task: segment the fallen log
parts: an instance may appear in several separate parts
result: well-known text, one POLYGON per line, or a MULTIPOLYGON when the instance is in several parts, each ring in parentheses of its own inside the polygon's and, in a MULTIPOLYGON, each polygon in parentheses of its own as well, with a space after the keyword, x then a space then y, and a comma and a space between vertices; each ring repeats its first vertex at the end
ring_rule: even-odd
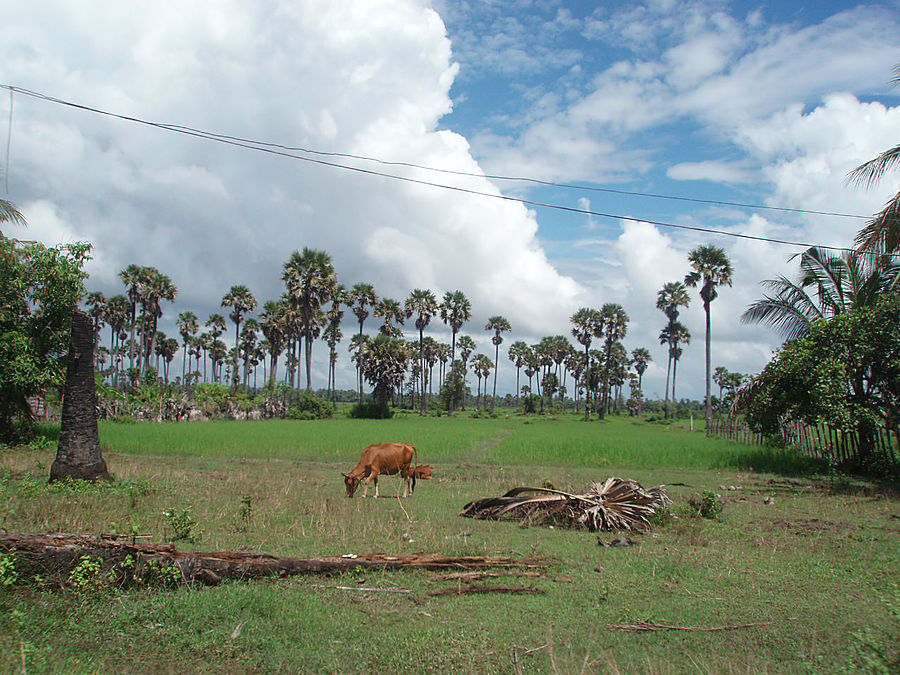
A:
POLYGON ((177 550, 173 544, 140 542, 125 536, 108 534, 37 533, 0 533, 0 552, 14 551, 16 571, 20 579, 32 579, 39 575, 45 578, 66 578, 85 556, 101 561, 104 574, 112 570, 121 585, 141 580, 163 568, 177 567, 182 583, 216 584, 225 579, 245 579, 310 574, 334 574, 358 568, 381 569, 418 568, 433 570, 454 570, 500 568, 545 568, 555 561, 550 558, 535 557, 515 558, 500 556, 445 556, 423 552, 392 554, 377 553, 336 555, 307 558, 279 557, 261 553, 225 552, 187 552, 177 550))

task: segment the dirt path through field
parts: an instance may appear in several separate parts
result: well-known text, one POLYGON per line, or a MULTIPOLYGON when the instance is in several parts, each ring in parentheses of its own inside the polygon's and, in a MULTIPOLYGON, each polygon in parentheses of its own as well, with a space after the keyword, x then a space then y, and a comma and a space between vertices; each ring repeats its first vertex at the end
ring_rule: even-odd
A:
POLYGON ((484 439, 473 445, 465 456, 465 463, 478 463, 482 462, 487 454, 515 431, 515 428, 506 428, 491 436, 484 439))

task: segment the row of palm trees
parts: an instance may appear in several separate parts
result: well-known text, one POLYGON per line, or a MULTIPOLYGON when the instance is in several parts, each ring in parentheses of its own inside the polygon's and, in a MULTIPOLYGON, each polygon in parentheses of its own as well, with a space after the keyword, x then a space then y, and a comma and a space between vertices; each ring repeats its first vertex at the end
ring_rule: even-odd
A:
MULTIPOLYGON (((328 390, 335 399, 335 368, 346 308, 351 309, 359 326, 348 347, 357 370, 358 397, 361 402, 364 380, 370 383, 381 395, 398 390, 407 378, 423 415, 433 394, 433 370, 439 365, 438 382, 465 378, 476 344, 471 337, 459 334, 472 317, 471 303, 462 291, 448 291, 440 299, 428 289, 414 289, 403 302, 379 297, 370 283, 358 283, 348 290, 340 284, 329 254, 306 247, 292 254, 281 270, 285 289, 280 299, 265 302, 257 319, 251 316, 259 304, 246 285, 233 285, 220 301, 234 327, 234 344, 229 348, 221 338, 228 328, 225 315, 212 312, 201 328, 199 317, 189 311, 180 313, 176 322, 181 338, 183 383, 202 381, 241 383, 255 386, 260 364, 267 384, 274 386, 280 357, 285 354, 284 380, 291 387, 301 388, 301 364, 305 366, 305 388, 312 391, 312 351, 317 338, 329 345, 328 390), (424 334, 436 317, 451 329, 449 346, 424 334), (363 331, 369 316, 381 319, 378 342, 363 331), (405 344, 401 327, 412 318, 419 340, 405 344)), ((630 320, 622 305, 607 303, 601 309, 583 308, 571 316, 572 335, 583 351, 576 350, 565 336, 546 336, 533 346, 517 340, 507 352, 516 369, 516 393, 518 399, 521 371, 528 377, 527 393, 536 391, 541 399, 566 396, 568 377, 573 379, 576 407, 584 391, 586 417, 594 410, 602 417, 620 400, 623 384, 631 384, 632 398, 641 399, 642 376, 652 359, 647 348, 636 348, 629 355, 622 344, 630 320), (600 349, 590 350, 595 339, 600 349)), ((106 299, 99 293, 90 293, 86 301, 98 332, 104 323, 110 327, 110 347, 98 352, 101 367, 109 357, 114 386, 126 357, 133 377, 146 371, 155 355, 157 370, 161 359, 166 379, 179 342, 157 331, 162 300, 173 301, 178 291, 170 279, 154 268, 130 265, 119 274, 127 293, 106 299)), ((667 282, 657 295, 657 306, 668 319, 658 338, 667 347, 666 414, 675 395, 677 363, 691 334, 678 320, 679 310, 691 302, 686 286, 699 285, 707 316, 707 348, 709 344, 709 308, 719 284, 730 284, 731 266, 722 249, 703 245, 689 254, 692 271, 683 282, 667 282)), ((491 316, 483 328, 492 334, 493 358, 477 353, 470 363, 478 380, 478 396, 486 399, 492 370, 491 413, 495 403, 500 346, 512 326, 504 316, 491 316)), ((450 386, 448 408, 451 415, 458 405, 461 388, 450 386)))

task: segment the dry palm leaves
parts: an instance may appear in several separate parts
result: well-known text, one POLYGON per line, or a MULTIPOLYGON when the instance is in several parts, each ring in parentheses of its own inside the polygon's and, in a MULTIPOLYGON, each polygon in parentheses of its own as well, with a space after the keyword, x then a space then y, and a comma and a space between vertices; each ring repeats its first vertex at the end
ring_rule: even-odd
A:
POLYGON ((645 531, 650 528, 649 516, 671 503, 663 486, 656 486, 645 490, 635 480, 610 477, 604 482, 591 483, 587 494, 573 494, 549 488, 525 487, 514 488, 500 497, 480 499, 466 504, 460 515, 482 519, 516 519, 527 525, 538 525, 543 524, 567 527, 583 527, 593 531, 626 530, 645 531))

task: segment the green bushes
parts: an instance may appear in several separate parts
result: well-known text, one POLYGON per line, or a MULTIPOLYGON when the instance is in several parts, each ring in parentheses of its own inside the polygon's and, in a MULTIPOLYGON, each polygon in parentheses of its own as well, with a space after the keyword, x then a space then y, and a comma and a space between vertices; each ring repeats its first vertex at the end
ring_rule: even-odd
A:
POLYGON ((333 417, 334 413, 332 405, 328 402, 314 395, 307 392, 302 392, 298 400, 289 407, 286 412, 286 419, 304 420, 325 419, 333 417))

